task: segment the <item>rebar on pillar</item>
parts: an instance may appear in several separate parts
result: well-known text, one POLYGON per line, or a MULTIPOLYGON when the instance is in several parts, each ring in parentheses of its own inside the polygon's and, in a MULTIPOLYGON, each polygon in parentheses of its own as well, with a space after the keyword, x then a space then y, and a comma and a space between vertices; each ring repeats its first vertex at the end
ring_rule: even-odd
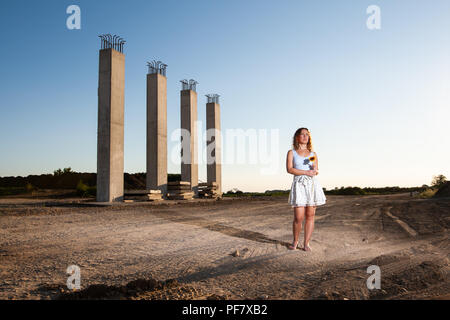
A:
POLYGON ((164 199, 167 199, 167 84, 166 71, 167 65, 159 61, 155 60, 147 63, 148 68, 147 81, 147 140, 146 167, 147 171, 146 178, 146 186, 147 190, 160 190, 164 199))
POLYGON ((207 96, 206 113, 207 146, 207 184, 211 185, 215 182, 217 185, 217 193, 221 198, 222 194, 222 181, 221 166, 222 144, 220 126, 220 113, 219 94, 208 94, 207 96))
POLYGON ((182 85, 182 89, 180 93, 181 123, 182 136, 181 139, 181 181, 188 181, 195 197, 198 197, 198 164, 197 131, 197 98, 196 87, 197 81, 192 79, 188 80, 181 80, 182 85))
POLYGON ((123 201, 124 187, 124 99, 125 77, 125 56, 122 51, 125 41, 121 38, 115 35, 106 34, 108 35, 100 35, 101 41, 101 48, 99 52, 99 71, 98 94, 98 119, 97 142, 97 189, 96 200, 99 202, 123 201))

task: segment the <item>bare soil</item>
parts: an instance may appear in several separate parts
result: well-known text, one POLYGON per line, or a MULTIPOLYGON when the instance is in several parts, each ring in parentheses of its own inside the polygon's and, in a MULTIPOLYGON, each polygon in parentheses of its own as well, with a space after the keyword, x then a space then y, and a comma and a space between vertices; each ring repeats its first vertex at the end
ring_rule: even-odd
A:
POLYGON ((18 196, 0 198, 0 299, 268 299, 450 299, 449 260, 450 244, 448 233, 450 222, 450 198, 413 199, 408 194, 373 196, 327 196, 327 204, 317 208, 313 236, 311 242, 312 252, 286 249, 292 240, 293 211, 287 202, 287 197, 229 198, 218 200, 165 201, 158 203, 125 203, 110 205, 101 205, 85 199, 51 196, 28 198, 18 196), (66 268, 75 264, 81 268, 81 291, 68 291, 66 268), (366 269, 371 265, 379 265, 381 272, 381 289, 368 290, 366 281, 369 276, 366 269))

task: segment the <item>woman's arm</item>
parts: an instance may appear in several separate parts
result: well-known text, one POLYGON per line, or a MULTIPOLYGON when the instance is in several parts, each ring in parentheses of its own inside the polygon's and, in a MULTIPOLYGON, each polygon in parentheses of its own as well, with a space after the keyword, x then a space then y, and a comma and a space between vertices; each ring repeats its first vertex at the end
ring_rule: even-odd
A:
POLYGON ((289 150, 287 154, 286 163, 286 168, 288 173, 295 175, 306 175, 308 171, 304 170, 300 170, 293 167, 293 157, 292 150, 289 150))
POLYGON ((319 174, 318 169, 318 159, 317 154, 318 153, 314 152, 315 156, 314 168, 316 171, 316 175, 317 175, 319 174))

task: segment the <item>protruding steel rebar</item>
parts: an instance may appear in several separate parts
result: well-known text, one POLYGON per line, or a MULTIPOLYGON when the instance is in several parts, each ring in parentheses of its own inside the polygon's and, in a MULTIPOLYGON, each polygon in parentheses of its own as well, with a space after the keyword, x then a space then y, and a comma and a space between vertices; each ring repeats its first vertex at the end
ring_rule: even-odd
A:
POLYGON ((196 84, 198 84, 198 82, 193 79, 190 79, 189 82, 190 89, 193 91, 196 91, 196 84))
POLYGON ((210 103, 215 103, 219 104, 219 97, 221 97, 217 94, 208 94, 206 95, 207 99, 207 102, 210 103))
POLYGON ((189 90, 196 91, 196 84, 198 84, 198 82, 193 79, 187 80, 188 79, 184 79, 179 81, 182 83, 182 90, 189 90))
POLYGON ((112 35, 110 34, 105 35, 107 36, 108 45, 107 48, 112 48, 112 35))
POLYGON ((188 80, 184 79, 182 80, 180 80, 180 81, 182 85, 182 90, 189 90, 189 84, 188 80))
POLYGON ((100 38, 101 38, 101 49, 103 49, 104 45, 104 41, 101 35, 97 36, 100 38))
POLYGON ((99 35, 100 39, 101 37, 101 49, 107 49, 111 48, 123 53, 123 48, 126 41, 122 38, 117 35, 105 34, 99 35))
POLYGON ((123 50, 123 46, 126 41, 122 38, 119 38, 119 45, 118 43, 119 47, 119 51, 122 52, 123 50))
POLYGON ((117 40, 118 36, 117 35, 113 35, 113 47, 116 51, 117 49, 117 40))
POLYGON ((148 74, 153 74, 158 73, 162 75, 166 76, 166 71, 167 65, 160 61, 153 60, 149 62, 147 62, 148 70, 148 74))

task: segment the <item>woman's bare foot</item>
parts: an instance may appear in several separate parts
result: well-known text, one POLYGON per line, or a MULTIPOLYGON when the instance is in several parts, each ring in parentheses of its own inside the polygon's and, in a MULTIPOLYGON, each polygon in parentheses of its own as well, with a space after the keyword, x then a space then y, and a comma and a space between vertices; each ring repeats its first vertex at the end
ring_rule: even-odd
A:
POLYGON ((305 244, 303 248, 304 251, 312 251, 311 246, 310 248, 309 244, 305 244))
POLYGON ((296 242, 294 242, 288 246, 289 251, 290 250, 294 250, 297 249, 298 241, 296 242))

